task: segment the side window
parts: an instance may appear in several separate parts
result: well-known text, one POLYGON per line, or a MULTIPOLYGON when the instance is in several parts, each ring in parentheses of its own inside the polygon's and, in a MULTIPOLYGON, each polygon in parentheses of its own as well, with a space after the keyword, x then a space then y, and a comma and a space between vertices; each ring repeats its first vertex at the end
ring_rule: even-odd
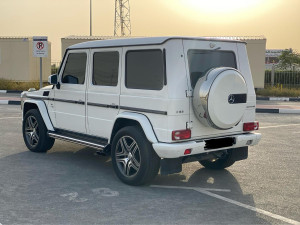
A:
POLYGON ((189 50, 188 53, 188 62, 190 74, 191 86, 194 88, 198 79, 204 76, 210 69, 218 67, 228 67, 237 68, 236 64, 236 60, 234 52, 228 51, 224 51, 202 50, 189 50))
POLYGON ((68 56, 64 70, 62 77, 62 83, 79 84, 84 84, 86 68, 86 63, 87 57, 86 53, 70 53, 68 56))
POLYGON ((125 84, 127 88, 137 89, 156 90, 161 90, 164 85, 164 59, 162 50, 148 50, 128 51, 126 55, 126 71, 125 84))
POLYGON ((118 82, 119 59, 119 52, 115 51, 116 52, 98 52, 94 53, 93 60, 93 75, 92 82, 94 85, 111 86, 117 86, 118 82))

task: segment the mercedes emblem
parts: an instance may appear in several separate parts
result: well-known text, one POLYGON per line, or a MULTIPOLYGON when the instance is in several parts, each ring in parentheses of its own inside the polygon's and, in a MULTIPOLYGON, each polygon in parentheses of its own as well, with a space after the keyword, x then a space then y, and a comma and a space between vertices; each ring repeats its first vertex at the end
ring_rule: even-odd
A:
POLYGON ((235 100, 235 96, 232 94, 230 94, 228 98, 228 103, 230 104, 234 104, 235 100))

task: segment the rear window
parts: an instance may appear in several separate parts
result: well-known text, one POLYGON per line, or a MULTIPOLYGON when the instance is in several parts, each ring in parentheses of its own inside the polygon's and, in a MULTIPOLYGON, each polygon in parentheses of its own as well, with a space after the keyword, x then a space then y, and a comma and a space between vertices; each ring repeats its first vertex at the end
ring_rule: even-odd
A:
POLYGON ((198 79, 204 76, 210 69, 218 67, 228 67, 237 68, 236 64, 236 60, 234 52, 228 51, 219 51, 199 50, 189 50, 188 53, 188 60, 190 75, 191 84, 192 88, 194 88, 198 79))
POLYGON ((126 55, 126 81, 125 83, 127 88, 137 89, 154 90, 161 90, 164 85, 164 64, 163 51, 159 50, 146 50, 132 51, 128 51, 126 55))

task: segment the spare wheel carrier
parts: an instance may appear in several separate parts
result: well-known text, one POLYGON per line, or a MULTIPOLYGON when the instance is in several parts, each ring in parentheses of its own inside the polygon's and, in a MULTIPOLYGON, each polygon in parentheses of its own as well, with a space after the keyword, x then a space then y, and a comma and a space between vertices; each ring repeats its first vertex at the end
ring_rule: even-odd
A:
POLYGON ((239 71, 233 68, 225 67, 218 68, 214 68, 207 72, 206 75, 198 80, 194 89, 193 96, 193 106, 196 116, 203 125, 213 128, 223 130, 229 129, 238 124, 242 118, 243 115, 246 108, 247 96, 247 86, 245 80, 239 71))

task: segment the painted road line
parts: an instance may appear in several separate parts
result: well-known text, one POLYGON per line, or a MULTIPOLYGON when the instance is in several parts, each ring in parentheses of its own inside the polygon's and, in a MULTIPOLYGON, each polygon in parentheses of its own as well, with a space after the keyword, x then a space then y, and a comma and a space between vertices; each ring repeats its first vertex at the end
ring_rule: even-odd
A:
POLYGON ((23 91, 9 90, 0 90, 0 93, 22 93, 23 91))
POLYGON ((282 127, 296 126, 299 126, 300 124, 290 124, 288 125, 281 125, 271 126, 263 127, 259 127, 259 129, 273 128, 282 127))
POLYGON ((256 97, 256 100, 269 101, 295 101, 293 102, 298 101, 300 101, 300 98, 298 97, 289 97, 291 98, 285 97, 256 97))
POLYGON ((298 109, 293 109, 277 108, 256 108, 256 113, 271 113, 288 114, 300 114, 300 109, 296 108, 298 109))
POLYGON ((13 100, 0 100, 0 105, 20 105, 21 103, 21 101, 13 100))
POLYGON ((272 101, 289 101, 289 98, 285 97, 269 97, 269 100, 272 101))
POLYGON ((265 215, 284 222, 295 225, 300 225, 300 222, 281 216, 264 210, 248 205, 239 202, 222 196, 212 193, 202 188, 192 187, 187 187, 189 188, 177 186, 166 186, 152 185, 149 187, 164 188, 169 188, 176 189, 174 188, 181 189, 192 189, 201 193, 224 201, 241 207, 255 212, 258 213, 265 215))
POLYGON ((3 117, 5 118, 0 118, 0 120, 11 119, 17 119, 18 118, 19 119, 23 117, 3 117))
POLYGON ((299 114, 300 113, 300 109, 279 109, 279 113, 283 113, 294 114, 299 114))
POLYGON ((0 106, 2 104, 7 105, 9 101, 10 100, 0 100, 0 106))

